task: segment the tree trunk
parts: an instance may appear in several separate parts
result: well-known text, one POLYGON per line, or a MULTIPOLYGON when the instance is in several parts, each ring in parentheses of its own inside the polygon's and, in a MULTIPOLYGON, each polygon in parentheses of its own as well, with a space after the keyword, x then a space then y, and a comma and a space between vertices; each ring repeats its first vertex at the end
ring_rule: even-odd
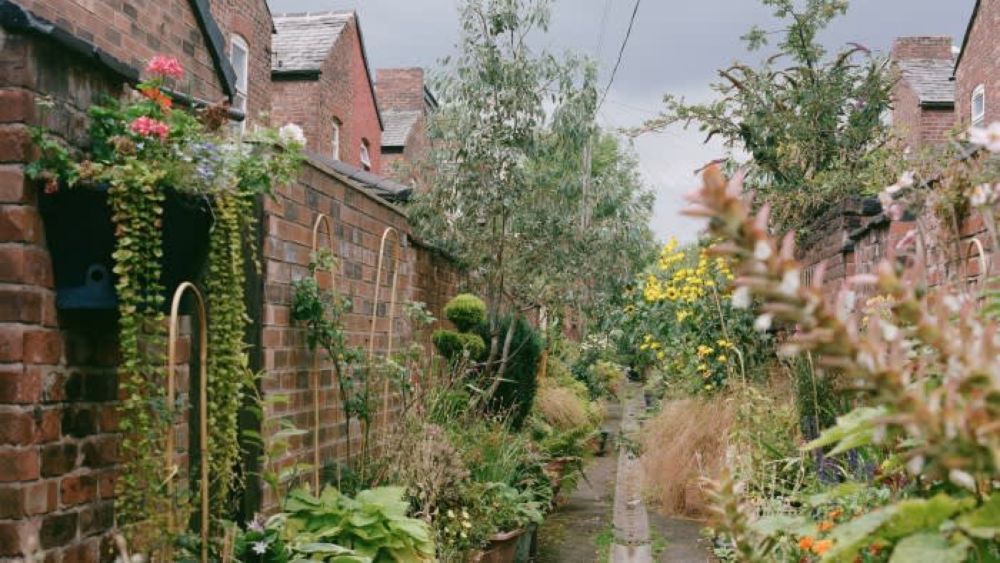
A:
POLYGON ((499 367, 487 394, 487 399, 491 399, 495 393, 503 379, 509 360, 510 351, 517 322, 521 316, 512 314, 510 321, 505 337, 501 356, 500 360, 499 367))

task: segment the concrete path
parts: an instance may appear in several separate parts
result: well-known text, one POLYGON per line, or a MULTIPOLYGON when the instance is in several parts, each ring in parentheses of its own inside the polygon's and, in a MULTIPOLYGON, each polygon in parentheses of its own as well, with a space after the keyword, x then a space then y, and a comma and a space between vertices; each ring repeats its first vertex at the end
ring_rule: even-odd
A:
POLYGON ((622 441, 620 439, 617 480, 615 490, 614 513, 614 543, 611 550, 611 563, 652 563, 652 548, 648 517, 642 495, 642 472, 639 460, 630 444, 635 443, 640 427, 640 418, 645 408, 641 387, 633 383, 629 383, 625 393, 624 411, 621 425, 622 441))
POLYGON ((612 446, 617 440, 622 409, 620 403, 610 403, 603 427, 613 433, 609 439, 609 452, 603 457, 596 457, 589 461, 584 470, 585 479, 581 479, 576 490, 569 494, 565 502, 553 513, 547 516, 538 534, 538 553, 534 561, 541 563, 586 563, 598 561, 600 551, 599 538, 609 542, 610 537, 617 460, 612 446))

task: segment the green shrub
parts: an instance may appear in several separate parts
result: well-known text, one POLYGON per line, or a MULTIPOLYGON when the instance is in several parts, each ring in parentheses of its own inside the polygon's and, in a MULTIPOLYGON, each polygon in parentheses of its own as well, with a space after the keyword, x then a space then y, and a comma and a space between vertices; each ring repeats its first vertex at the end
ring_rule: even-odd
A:
POLYGON ((450 361, 458 359, 463 353, 467 352, 470 359, 476 359, 481 358, 486 348, 483 338, 477 334, 465 333, 460 333, 448 330, 437 330, 432 335, 432 342, 439 353, 450 361))
MULTIPOLYGON (((499 385, 488 406, 492 412, 507 415, 511 429, 519 430, 531 410, 538 387, 537 370, 543 347, 542 337, 524 318, 518 317, 515 324, 508 363, 503 380, 499 385)), ((504 317, 498 322, 499 334, 502 342, 512 321, 510 317, 504 317)), ((490 337, 488 324, 482 322, 477 329, 484 341, 488 341, 490 337)))
POLYGON ((460 332, 470 332, 483 322, 486 317, 486 304, 478 297, 471 294, 460 294, 448 302, 444 308, 444 314, 447 319, 451 321, 460 332))

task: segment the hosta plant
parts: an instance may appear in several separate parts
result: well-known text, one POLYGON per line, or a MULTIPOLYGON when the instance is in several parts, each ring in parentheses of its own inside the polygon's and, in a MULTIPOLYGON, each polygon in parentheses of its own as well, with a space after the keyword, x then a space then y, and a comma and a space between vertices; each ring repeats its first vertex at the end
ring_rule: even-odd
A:
POLYGON ((768 206, 753 215, 739 176, 728 181, 717 167, 709 167, 689 213, 707 218, 710 233, 721 240, 712 251, 733 261, 736 276, 734 302, 747 305, 753 296, 761 301, 761 313, 754 324, 763 329, 779 322, 797 328, 780 349, 787 356, 810 351, 819 369, 836 372, 839 378, 859 392, 859 406, 806 448, 832 447, 833 455, 871 444, 881 445, 896 462, 885 469, 910 482, 867 510, 818 519, 809 511, 757 521, 747 513, 739 492, 742 485, 724 482, 716 491, 719 529, 728 537, 739 560, 762 561, 777 559, 785 537, 797 538, 798 556, 833 561, 877 560, 912 561, 915 556, 938 561, 992 560, 1000 556, 1000 493, 996 487, 1000 472, 1000 326, 980 313, 977 303, 944 286, 931 294, 921 284, 921 256, 912 254, 882 261, 875 275, 854 277, 850 285, 869 284, 891 304, 885 316, 870 319, 867 332, 850 313, 851 289, 845 289, 832 304, 824 300, 820 287, 822 271, 814 277, 813 285, 801 285, 801 265, 794 259, 794 233, 776 242, 768 233, 768 206))

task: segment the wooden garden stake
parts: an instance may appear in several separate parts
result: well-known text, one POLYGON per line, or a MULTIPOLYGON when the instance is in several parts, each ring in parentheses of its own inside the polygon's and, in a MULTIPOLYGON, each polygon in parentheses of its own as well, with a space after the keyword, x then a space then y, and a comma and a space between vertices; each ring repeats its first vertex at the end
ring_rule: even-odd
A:
POLYGON ((208 345, 205 303, 202 294, 195 285, 189 282, 182 282, 174 292, 169 320, 167 368, 167 406, 169 414, 170 426, 167 436, 166 457, 167 471, 169 476, 167 480, 167 495, 171 505, 168 511, 168 532, 173 533, 175 526, 175 516, 173 502, 173 479, 176 472, 174 466, 175 442, 173 425, 176 387, 175 378, 176 349, 180 303, 185 291, 190 291, 195 297, 199 331, 199 410, 201 523, 201 562, 208 563, 209 523, 208 456, 207 433, 207 363, 208 345))

